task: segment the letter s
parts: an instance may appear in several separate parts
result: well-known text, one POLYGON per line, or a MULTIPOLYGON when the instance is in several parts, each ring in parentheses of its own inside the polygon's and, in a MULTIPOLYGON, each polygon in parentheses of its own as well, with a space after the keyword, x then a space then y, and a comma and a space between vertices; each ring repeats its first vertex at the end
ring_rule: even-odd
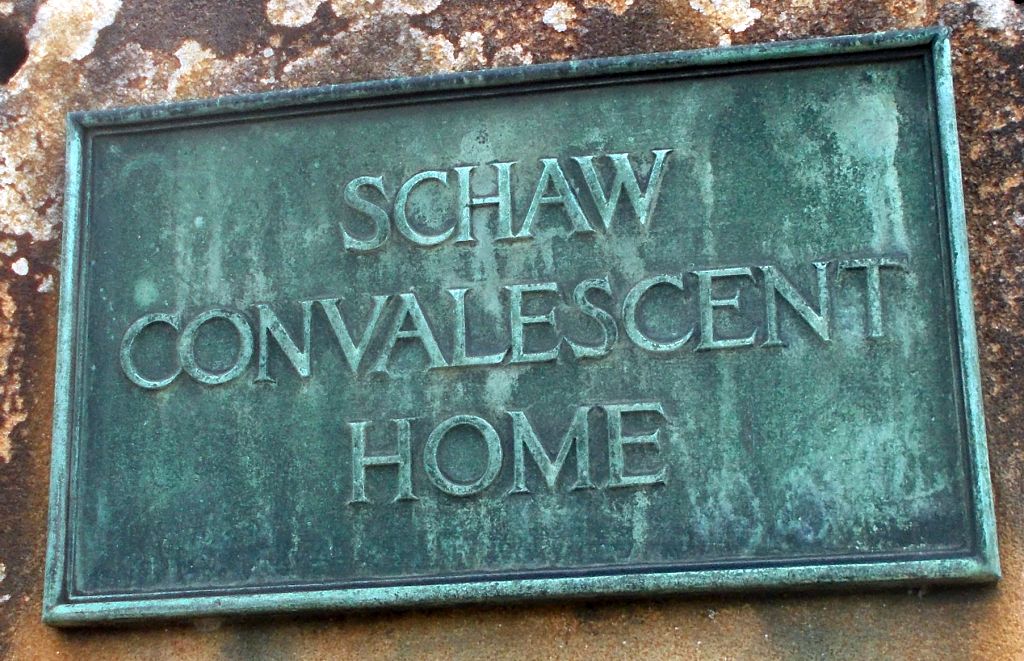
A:
POLYGON ((345 188, 344 199, 347 206, 372 218, 375 225, 374 235, 369 239, 360 239, 349 234, 342 223, 338 222, 342 232, 344 250, 357 252, 366 252, 380 248, 388 239, 390 232, 390 217, 387 210, 358 195, 358 190, 365 186, 373 187, 386 197, 381 176, 375 177, 363 176, 351 180, 345 188))

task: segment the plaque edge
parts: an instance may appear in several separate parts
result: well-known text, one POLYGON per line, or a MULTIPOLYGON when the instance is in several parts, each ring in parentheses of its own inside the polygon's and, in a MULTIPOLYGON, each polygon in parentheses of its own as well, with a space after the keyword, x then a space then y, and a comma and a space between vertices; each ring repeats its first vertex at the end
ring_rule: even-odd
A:
POLYGON ((66 119, 66 181, 59 294, 50 491, 42 614, 43 622, 57 626, 125 622, 137 620, 301 612, 336 609, 406 607, 511 601, 533 601, 555 597, 601 597, 753 590, 832 588, 845 589, 929 583, 982 583, 1001 578, 986 438, 957 132, 948 27, 927 28, 810 39, 743 46, 572 61, 532 66, 375 81, 129 108, 70 112, 66 119), (327 103, 390 97, 415 92, 437 93, 525 83, 577 80, 635 72, 919 48, 930 48, 929 90, 934 96, 944 219, 948 236, 957 338, 967 450, 970 506, 975 525, 970 537, 972 553, 952 558, 873 562, 800 564, 784 567, 706 570, 699 573, 671 572, 576 577, 515 579, 232 595, 121 599, 83 603, 69 601, 69 494, 75 395, 74 340, 78 333, 83 210, 89 142, 94 129, 180 122, 195 118, 235 117, 246 112, 283 110, 327 103))
POLYGON ((974 543, 980 562, 984 563, 995 581, 1001 578, 1001 573, 987 442, 980 371, 980 359, 975 324, 965 208, 953 85, 953 72, 949 30, 945 29, 934 37, 931 46, 931 74, 936 104, 936 120, 942 164, 944 213, 948 231, 953 289, 959 345, 958 355, 970 465, 971 491, 975 522, 974 543))
POLYGON ((771 569, 757 568, 713 570, 696 574, 673 572, 631 575, 578 577, 525 580, 492 580, 457 583, 237 595, 124 600, 115 602, 64 603, 53 606, 44 615, 45 623, 58 626, 126 623, 144 620, 177 620, 227 616, 280 615, 350 609, 373 610, 494 603, 526 603, 558 598, 573 599, 707 594, 746 591, 772 591, 783 587, 796 591, 831 589, 846 592, 857 589, 933 584, 962 584, 987 583, 994 578, 989 564, 979 555, 957 558, 911 561, 896 564, 887 562, 838 565, 813 564, 771 569))
POLYGON ((69 112, 65 120, 66 134, 65 192, 63 211, 62 250, 58 288, 57 346, 55 359, 54 400, 50 467, 49 504, 42 607, 44 623, 49 613, 60 607, 66 594, 67 534, 70 477, 71 423, 74 392, 73 376, 74 344, 79 319, 76 308, 79 294, 79 279, 80 217, 86 143, 86 130, 80 119, 69 112))

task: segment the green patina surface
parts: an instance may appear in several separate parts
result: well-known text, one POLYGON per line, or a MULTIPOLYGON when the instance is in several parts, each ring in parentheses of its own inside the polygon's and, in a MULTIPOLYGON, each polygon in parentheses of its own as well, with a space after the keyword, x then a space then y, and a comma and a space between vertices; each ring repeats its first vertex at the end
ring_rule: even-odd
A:
POLYGON ((204 103, 75 115, 71 127, 46 615, 55 622, 535 596, 921 580, 985 580, 998 574, 982 424, 945 35, 928 31, 581 63, 331 88, 204 103), (498 197, 507 171, 509 199, 475 205, 460 222, 464 198, 498 197), (632 179, 613 208, 603 196, 632 179), (360 469, 360 454, 387 462, 360 469))

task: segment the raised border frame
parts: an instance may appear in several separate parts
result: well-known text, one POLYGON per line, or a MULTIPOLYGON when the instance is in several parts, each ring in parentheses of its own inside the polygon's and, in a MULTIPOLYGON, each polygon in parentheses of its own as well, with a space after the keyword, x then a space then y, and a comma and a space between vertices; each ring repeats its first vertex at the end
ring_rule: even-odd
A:
POLYGON ((610 58, 350 84, 143 107, 70 113, 67 118, 66 185, 57 341, 49 519, 42 620, 58 626, 146 619, 277 613, 350 608, 394 607, 528 599, 770 589, 936 583, 972 583, 996 580, 1000 574, 983 413, 954 102, 949 30, 934 28, 746 46, 610 58), (952 557, 866 561, 845 557, 780 563, 760 561, 688 571, 449 581, 341 589, 300 589, 224 594, 206 592, 195 596, 113 595, 100 601, 76 602, 68 594, 69 483, 77 449, 74 420, 81 314, 81 288, 86 267, 84 227, 90 192, 89 170, 91 137, 98 133, 127 129, 309 114, 376 103, 414 103, 457 96, 505 93, 512 87, 524 90, 616 82, 654 75, 701 75, 701 69, 777 63, 799 67, 795 61, 867 53, 907 55, 916 49, 926 60, 931 80, 931 104, 936 120, 942 219, 947 233, 959 354, 959 366, 975 539, 970 553, 952 557))

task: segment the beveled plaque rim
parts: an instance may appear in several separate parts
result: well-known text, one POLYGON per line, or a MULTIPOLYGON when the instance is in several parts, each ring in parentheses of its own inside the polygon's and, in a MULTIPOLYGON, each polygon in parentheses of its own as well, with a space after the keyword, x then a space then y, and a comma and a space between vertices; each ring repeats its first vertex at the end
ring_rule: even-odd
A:
POLYGON ((988 582, 1000 575, 985 433, 952 84, 949 29, 933 28, 680 52, 661 53, 328 86, 161 105, 70 113, 67 118, 66 185, 57 344, 49 517, 43 609, 43 621, 57 626, 145 619, 290 612, 350 608, 392 607, 528 599, 820 587, 865 587, 903 584, 988 582), (787 67, 813 66, 829 58, 868 53, 926 58, 939 150, 940 219, 947 238, 963 403, 974 539, 970 549, 948 553, 872 555, 708 563, 709 568, 667 572, 654 567, 573 573, 570 568, 548 572, 551 576, 530 577, 528 572, 501 572, 508 579, 482 575, 398 578, 395 584, 319 589, 316 585, 270 585, 234 590, 202 589, 80 597, 69 594, 68 570, 71 466, 75 465, 74 413, 81 391, 76 386, 82 280, 86 267, 83 225, 90 191, 88 166, 91 136, 123 130, 136 132, 211 123, 270 119, 376 105, 409 104, 458 97, 629 82, 663 73, 668 77, 699 74, 702 68, 736 66, 739 71, 778 62, 787 67))

